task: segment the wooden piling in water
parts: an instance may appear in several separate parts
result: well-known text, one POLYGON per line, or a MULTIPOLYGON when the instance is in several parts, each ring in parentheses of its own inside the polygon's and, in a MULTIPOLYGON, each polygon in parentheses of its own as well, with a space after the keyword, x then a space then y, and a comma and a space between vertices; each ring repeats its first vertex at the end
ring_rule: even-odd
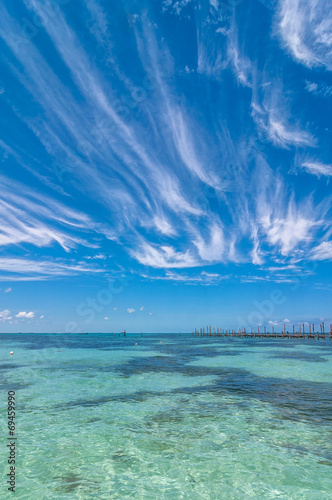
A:
MULTIPOLYGON (((286 324, 283 325, 283 329, 279 333, 275 331, 274 324, 272 327, 272 334, 268 331, 265 325, 263 333, 258 325, 256 333, 251 326, 251 329, 249 334, 246 328, 236 330, 232 329, 223 329, 220 327, 207 326, 205 331, 205 327, 195 328, 191 335, 205 337, 205 336, 224 337, 229 337, 229 336, 241 338, 276 338, 299 339, 326 340, 324 339, 332 340, 332 324, 330 324, 330 329, 328 334, 325 333, 325 325, 322 321, 316 337, 314 324, 308 323, 309 329, 307 334, 305 330, 305 323, 299 323, 298 331, 295 331, 295 326, 293 323, 293 332, 291 335, 286 329, 286 324)), ((126 331, 119 332, 119 336, 126 336, 126 331)))

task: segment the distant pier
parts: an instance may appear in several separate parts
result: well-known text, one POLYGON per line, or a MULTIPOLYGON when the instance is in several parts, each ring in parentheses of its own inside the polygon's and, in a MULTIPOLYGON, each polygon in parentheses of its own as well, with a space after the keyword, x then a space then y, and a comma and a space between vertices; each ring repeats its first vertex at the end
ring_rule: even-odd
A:
POLYGON ((252 327, 250 332, 246 330, 246 328, 237 330, 237 331, 229 329, 223 329, 219 327, 205 326, 207 327, 196 328, 192 333, 193 336, 198 337, 227 337, 250 338, 272 338, 281 339, 326 340, 324 339, 332 340, 332 324, 330 324, 330 329, 329 333, 325 333, 325 327, 324 322, 320 324, 319 329, 315 331, 315 324, 307 324, 309 331, 305 331, 305 323, 299 324, 297 328, 293 324, 292 332, 287 331, 285 323, 282 331, 278 332, 272 326, 272 331, 267 331, 266 327, 264 327, 262 332, 258 326, 256 332, 252 327))

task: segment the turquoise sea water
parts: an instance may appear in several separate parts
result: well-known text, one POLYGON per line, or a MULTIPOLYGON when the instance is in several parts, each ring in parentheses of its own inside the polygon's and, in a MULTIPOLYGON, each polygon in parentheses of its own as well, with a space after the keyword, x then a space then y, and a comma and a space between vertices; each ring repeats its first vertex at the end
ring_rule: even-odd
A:
POLYGON ((189 335, 129 335, 125 338, 102 334, 76 335, 2 335, 0 347, 2 445, 1 449, 2 477, 0 497, 22 499, 205 499, 332 499, 332 341, 323 341, 220 338, 194 338, 189 335), (7 394, 10 389, 16 391, 16 423, 17 451, 15 495, 7 491, 6 476, 9 467, 7 463, 7 394))

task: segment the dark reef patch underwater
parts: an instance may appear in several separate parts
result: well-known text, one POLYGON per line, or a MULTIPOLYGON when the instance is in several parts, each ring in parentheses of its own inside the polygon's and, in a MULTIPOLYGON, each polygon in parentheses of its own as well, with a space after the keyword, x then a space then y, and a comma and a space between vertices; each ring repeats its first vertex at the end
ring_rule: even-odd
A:
MULTIPOLYGON (((121 338, 106 334, 72 335, 2 335, 1 350, 3 362, 0 369, 3 398, 10 389, 16 391, 17 407, 17 432, 19 451, 17 467, 17 498, 70 498, 74 499, 105 498, 207 499, 275 498, 328 499, 332 490, 331 468, 332 456, 331 422, 332 418, 332 343, 327 341, 316 344, 305 341, 224 338, 220 339, 193 338, 189 335, 157 334, 132 334, 121 338)), ((6 492, 1 498, 12 498, 6 492)))

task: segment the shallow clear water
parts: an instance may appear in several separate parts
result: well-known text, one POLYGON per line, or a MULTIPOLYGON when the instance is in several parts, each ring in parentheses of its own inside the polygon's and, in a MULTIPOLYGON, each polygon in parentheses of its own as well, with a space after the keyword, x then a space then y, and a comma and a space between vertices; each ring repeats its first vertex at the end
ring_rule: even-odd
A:
MULTIPOLYGON (((17 474, 15 498, 20 499, 191 499, 245 499, 252 498, 317 499, 332 499, 332 341, 320 341, 219 338, 194 338, 188 335, 127 335, 126 339, 103 334, 75 335, 46 335, 1 335, 1 421, 3 432, 2 450, 3 478, 8 473, 6 442, 6 403, 8 390, 16 390, 17 416, 17 474)), ((3 479, 1 486, 0 498, 13 498, 3 479)))

